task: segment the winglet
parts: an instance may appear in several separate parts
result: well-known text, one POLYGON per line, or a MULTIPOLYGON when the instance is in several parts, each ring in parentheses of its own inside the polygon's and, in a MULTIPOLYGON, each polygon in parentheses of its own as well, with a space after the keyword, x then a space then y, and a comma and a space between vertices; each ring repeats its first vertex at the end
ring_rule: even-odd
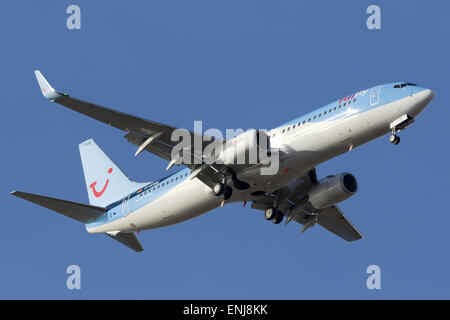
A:
POLYGON ((44 77, 39 70, 35 70, 34 72, 40 87, 41 91, 45 98, 46 98, 52 101, 63 96, 63 94, 56 92, 56 91, 48 82, 44 77))

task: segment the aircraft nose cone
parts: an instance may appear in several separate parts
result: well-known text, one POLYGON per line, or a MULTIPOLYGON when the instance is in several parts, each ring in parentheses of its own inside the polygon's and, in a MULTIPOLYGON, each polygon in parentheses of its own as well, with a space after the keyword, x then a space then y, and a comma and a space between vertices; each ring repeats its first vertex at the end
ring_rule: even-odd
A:
POLYGON ((435 96, 434 92, 430 89, 426 89, 425 91, 424 89, 423 95, 423 99, 425 103, 429 103, 434 97, 435 96))
POLYGON ((430 89, 425 89, 421 91, 412 95, 413 99, 412 102, 405 112, 411 116, 415 117, 421 112, 422 112, 434 97, 434 92, 430 89))

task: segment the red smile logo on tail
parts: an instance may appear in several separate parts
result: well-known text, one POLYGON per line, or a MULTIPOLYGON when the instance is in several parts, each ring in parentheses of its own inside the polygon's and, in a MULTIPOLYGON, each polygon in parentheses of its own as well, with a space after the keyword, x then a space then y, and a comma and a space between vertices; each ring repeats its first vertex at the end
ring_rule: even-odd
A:
MULTIPOLYGON (((102 190, 98 192, 95 188, 95 187, 97 183, 96 181, 91 184, 90 187, 92 189, 94 196, 98 198, 98 197, 102 196, 106 189, 108 185, 109 181, 109 179, 107 179, 105 184, 102 190)), ((111 174, 113 170, 114 169, 110 168, 109 167, 108 174, 111 174)))

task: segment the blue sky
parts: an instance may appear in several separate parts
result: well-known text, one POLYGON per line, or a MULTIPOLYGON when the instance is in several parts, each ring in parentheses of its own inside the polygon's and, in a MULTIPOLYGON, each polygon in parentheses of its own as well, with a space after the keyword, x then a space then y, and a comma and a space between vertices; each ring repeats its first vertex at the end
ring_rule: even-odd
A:
POLYGON ((450 6, 446 1, 210 1, 60 1, 3 1, 0 10, 1 68, 0 80, 2 167, 0 198, 4 206, 2 213, 0 276, 0 298, 173 299, 383 299, 450 298, 449 256, 448 163, 448 59, 450 52, 448 17, 450 6), (14 189, 88 203, 77 145, 92 137, 130 177, 140 182, 164 176, 167 163, 149 153, 134 157, 135 148, 123 138, 124 133, 46 101, 40 93, 32 71, 39 68, 55 88, 80 98, 146 118, 190 129, 194 120, 202 120, 204 128, 272 128, 339 98, 376 84, 407 80, 433 89, 436 97, 413 126, 401 133, 402 141, 397 147, 389 144, 386 136, 317 167, 319 177, 348 170, 358 178, 360 188, 357 195, 341 204, 341 208, 366 237, 361 241, 347 243, 317 226, 299 237, 300 225, 292 223, 286 227, 265 221, 261 212, 236 204, 226 206, 184 223, 166 228, 142 232, 139 237, 146 251, 137 254, 103 235, 89 235, 81 224, 9 195, 14 189), (382 30, 371 31, 366 28, 366 9, 371 3, 381 6, 382 30), (69 31, 66 27, 66 7, 72 4, 81 6, 82 29, 69 31), (66 267, 73 264, 79 265, 82 273, 82 290, 66 289, 66 267), (368 290, 366 268, 373 263, 381 267, 381 290, 368 290))

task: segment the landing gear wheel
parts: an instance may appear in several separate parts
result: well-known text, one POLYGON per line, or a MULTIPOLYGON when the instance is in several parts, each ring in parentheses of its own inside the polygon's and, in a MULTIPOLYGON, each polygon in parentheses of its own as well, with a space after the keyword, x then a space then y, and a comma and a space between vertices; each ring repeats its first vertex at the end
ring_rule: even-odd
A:
POLYGON ((219 183, 215 183, 213 186, 212 190, 214 194, 214 195, 218 196, 222 194, 225 190, 225 186, 223 184, 219 183))
POLYGON ((224 189, 221 195, 220 193, 220 197, 221 196, 223 200, 227 200, 231 197, 232 193, 232 188, 228 186, 224 186, 224 189))
POLYGON ((395 145, 398 145, 400 142, 400 137, 394 134, 393 134, 389 137, 389 141, 395 145))
POLYGON ((264 214, 264 218, 267 220, 273 220, 277 215, 277 210, 273 208, 269 208, 265 210, 264 214))
POLYGON ((396 139, 396 135, 395 134, 391 134, 393 135, 390 135, 389 140, 390 143, 394 143, 395 139, 396 139))
POLYGON ((283 213, 281 211, 277 211, 277 215, 272 220, 272 221, 274 224, 278 224, 282 222, 284 217, 283 213))

